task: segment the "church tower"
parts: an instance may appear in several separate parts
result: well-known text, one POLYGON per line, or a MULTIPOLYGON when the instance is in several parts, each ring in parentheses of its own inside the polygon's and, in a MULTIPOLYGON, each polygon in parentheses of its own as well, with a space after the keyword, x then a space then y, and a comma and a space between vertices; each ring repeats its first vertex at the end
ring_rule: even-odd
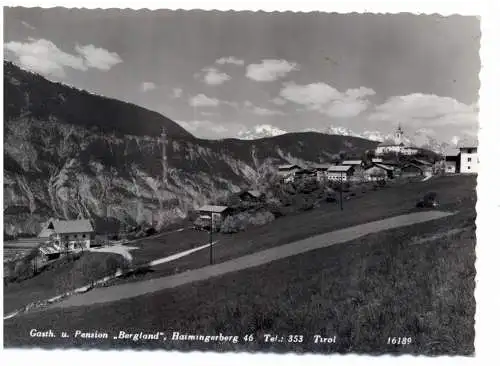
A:
POLYGON ((397 145, 401 145, 399 144, 403 143, 403 131, 401 127, 401 124, 399 124, 395 134, 395 144, 397 145))

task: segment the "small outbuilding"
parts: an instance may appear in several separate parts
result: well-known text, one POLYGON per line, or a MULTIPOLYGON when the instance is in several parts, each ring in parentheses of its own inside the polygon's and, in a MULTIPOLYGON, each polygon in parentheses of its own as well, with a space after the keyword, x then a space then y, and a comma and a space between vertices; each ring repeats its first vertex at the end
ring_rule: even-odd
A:
POLYGON ((424 174, 424 170, 421 166, 411 163, 410 163, 403 165, 400 169, 400 176, 404 178, 416 177, 425 175, 424 174))
POLYGON ((260 200, 264 197, 263 193, 257 190, 244 190, 238 194, 238 196, 242 201, 246 201, 255 202, 260 200))
POLYGON ((229 207, 225 206, 211 205, 205 205, 197 210, 199 215, 195 222, 195 227, 200 228, 206 229, 210 229, 211 224, 215 230, 219 230, 223 220, 226 218, 230 211, 229 207))

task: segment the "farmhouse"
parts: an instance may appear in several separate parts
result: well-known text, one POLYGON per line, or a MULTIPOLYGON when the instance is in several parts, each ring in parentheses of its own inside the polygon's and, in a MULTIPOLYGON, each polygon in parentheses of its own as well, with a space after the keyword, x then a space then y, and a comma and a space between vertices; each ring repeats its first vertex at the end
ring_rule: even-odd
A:
POLYGON ((354 181, 360 181, 364 179, 364 177, 365 163, 361 160, 346 160, 342 162, 342 165, 347 166, 352 166, 353 168, 353 173, 351 178, 350 179, 354 181))
POLYGON ((263 197, 263 193, 257 190, 247 190, 243 191, 238 195, 241 200, 246 201, 254 202, 258 201, 263 197))
POLYGON ((366 169, 363 174, 364 178, 369 181, 374 181, 385 180, 394 178, 394 174, 395 168, 386 164, 376 163, 366 169))
POLYGON ((373 165, 365 170, 364 174, 364 178, 368 181, 377 181, 384 180, 388 179, 389 175, 389 170, 388 170, 376 165, 373 165))
POLYGON ((460 171, 460 150, 456 149, 455 150, 451 150, 446 152, 444 155, 444 165, 445 173, 452 174, 459 173, 460 171))
POLYGON ((465 146, 460 148, 460 154, 459 169, 460 173, 464 173, 468 174, 473 173, 478 173, 479 161, 478 154, 478 150, 477 146, 465 146))
POLYGON ((314 167, 314 169, 316 173, 316 177, 318 181, 323 181, 327 180, 327 171, 331 164, 316 164, 314 167))
POLYGON ((416 164, 410 163, 403 165, 400 170, 400 176, 403 177, 415 177, 424 175, 424 169, 420 166, 416 164))
POLYGON ((308 178, 315 177, 316 174, 314 170, 308 169, 301 169, 295 172, 295 177, 298 178, 308 178))
POLYGON ((327 173, 327 179, 333 181, 346 181, 350 179, 353 175, 355 169, 351 166, 341 165, 333 165, 328 168, 327 173))
POLYGON ((202 228, 209 228, 212 223, 213 228, 217 230, 220 228, 222 221, 226 218, 230 211, 228 207, 226 206, 209 205, 205 205, 198 209, 199 216, 195 222, 195 226, 202 228))
POLYGON ((95 235, 94 229, 89 219, 85 219, 81 220, 50 220, 37 237, 46 242, 50 242, 57 246, 63 246, 70 250, 75 250, 77 247, 88 248, 94 243, 95 235))
POLYGON ((286 182, 290 182, 294 181, 295 177, 295 173, 300 170, 301 170, 301 167, 297 165, 293 164, 285 164, 287 165, 282 165, 278 166, 278 176, 279 176, 286 182))

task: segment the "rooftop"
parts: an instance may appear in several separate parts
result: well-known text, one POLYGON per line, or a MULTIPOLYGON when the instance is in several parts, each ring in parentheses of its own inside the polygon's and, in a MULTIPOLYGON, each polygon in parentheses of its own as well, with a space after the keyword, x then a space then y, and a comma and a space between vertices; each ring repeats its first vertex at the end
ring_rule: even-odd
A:
POLYGON ((209 205, 205 205, 198 209, 198 211, 204 211, 216 213, 220 213, 224 211, 229 208, 227 206, 209 205))
POLYGON ((316 164, 315 166, 314 164, 314 169, 319 170, 326 170, 332 165, 330 164, 316 164))
POLYGON ((332 165, 334 166, 330 166, 328 169, 329 172, 346 172, 352 168, 352 166, 344 165, 332 165))
POLYGON ((279 165, 278 168, 280 170, 287 170, 295 168, 301 168, 298 165, 294 164, 285 164, 283 165, 279 165))
POLYGON ((385 170, 390 170, 390 171, 394 170, 394 167, 379 163, 376 163, 375 166, 379 167, 385 170))
POLYGON ((49 222, 47 226, 43 229, 39 235, 39 237, 47 237, 54 233, 62 234, 77 233, 82 233, 93 232, 94 230, 91 223, 89 219, 83 219, 79 220, 54 220, 49 222))
POLYGON ((362 164, 362 160, 346 160, 342 162, 342 165, 360 165, 362 164))

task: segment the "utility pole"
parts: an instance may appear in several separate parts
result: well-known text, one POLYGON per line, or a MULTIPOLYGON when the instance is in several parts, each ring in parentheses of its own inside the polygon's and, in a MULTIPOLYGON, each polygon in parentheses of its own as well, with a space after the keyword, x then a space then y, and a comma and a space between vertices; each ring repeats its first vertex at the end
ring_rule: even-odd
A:
POLYGON ((340 187, 340 209, 343 210, 343 172, 341 172, 340 187))
MULTIPOLYGON (((163 210, 163 189, 165 189, 165 182, 167 174, 167 168, 166 145, 166 134, 165 129, 166 128, 162 127, 161 137, 160 140, 162 151, 162 176, 159 189, 159 207, 160 205, 157 215, 157 222, 159 225, 160 221, 160 217, 163 210)), ((153 226, 154 228, 154 224, 153 222, 153 226)))
POLYGON ((213 263, 213 213, 211 213, 210 227, 209 234, 210 252, 210 265, 214 264, 213 263))

